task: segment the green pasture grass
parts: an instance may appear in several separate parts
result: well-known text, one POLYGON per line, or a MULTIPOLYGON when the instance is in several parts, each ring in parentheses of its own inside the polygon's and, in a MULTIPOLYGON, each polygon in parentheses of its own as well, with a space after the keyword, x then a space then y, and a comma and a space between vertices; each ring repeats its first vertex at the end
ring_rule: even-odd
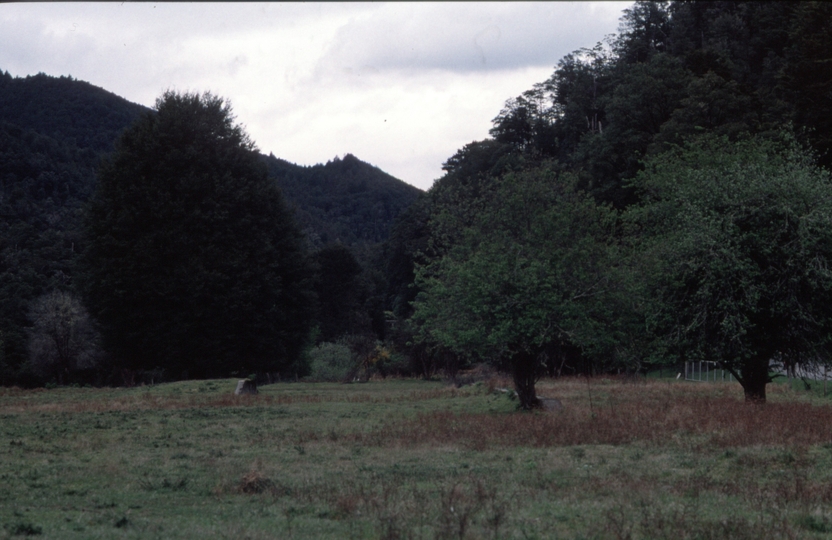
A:
POLYGON ((439 382, 395 379, 358 384, 280 383, 261 387, 257 396, 233 396, 236 380, 192 381, 133 388, 60 388, 45 390, 0 389, 0 538, 426 538, 652 538, 827 538, 832 536, 832 409, 824 402, 805 400, 800 392, 785 385, 771 385, 769 404, 763 407, 745 405, 739 385, 599 378, 540 381, 539 395, 562 399, 564 412, 518 413, 503 378, 456 389, 439 382))
POLYGON ((819 404, 826 403, 832 403, 832 372, 830 372, 828 380, 824 386, 824 380, 813 380, 811 379, 803 380, 799 378, 791 378, 784 376, 775 376, 773 384, 784 389, 784 394, 788 395, 790 399, 810 402, 819 404))
MULTIPOLYGON (((818 398, 822 398, 832 401, 832 371, 830 371, 826 385, 826 393, 824 393, 824 379, 815 380, 811 379, 792 378, 785 375, 774 375, 772 384, 789 388, 794 392, 789 395, 788 399, 803 399, 812 400, 818 398)), ((729 371, 718 369, 712 369, 707 373, 708 381, 685 381, 683 372, 680 368, 666 367, 652 370, 642 377, 651 380, 661 380, 671 382, 675 380, 681 383, 715 382, 729 384, 738 389, 741 388, 738 382, 730 376, 729 371)))

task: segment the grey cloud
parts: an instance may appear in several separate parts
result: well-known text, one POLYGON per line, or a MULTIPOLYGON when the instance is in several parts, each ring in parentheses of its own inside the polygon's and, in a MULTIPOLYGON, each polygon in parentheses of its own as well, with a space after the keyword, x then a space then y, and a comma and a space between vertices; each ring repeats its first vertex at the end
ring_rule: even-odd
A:
POLYGON ((32 74, 31 66, 37 66, 36 72, 44 72, 51 75, 78 75, 66 71, 66 65, 78 64, 78 59, 90 58, 95 53, 95 45, 92 39, 81 34, 72 37, 72 39, 58 38, 39 22, 0 20, 0 68, 20 76, 32 74))
POLYGON ((517 69, 528 66, 555 65, 562 56, 580 47, 591 46, 617 25, 618 17, 628 3, 556 2, 535 2, 531 3, 462 3, 392 4, 381 6, 369 14, 342 27, 332 44, 321 66, 323 70, 334 69, 367 70, 436 69, 456 71, 517 69))
POLYGON ((0 15, 0 20, 35 20, 48 22, 51 27, 63 32, 92 31, 99 33, 106 31, 121 35, 140 35, 147 39, 161 39, 172 41, 183 35, 194 36, 217 36, 249 32, 260 29, 277 30, 311 22, 315 23, 329 17, 362 12, 367 9, 366 5, 349 3, 253 3, 237 2, 215 3, 159 3, 139 2, 105 3, 69 3, 28 4, 6 5, 0 15))
POLYGON ((582 46, 590 46, 617 27, 618 16, 630 4, 570 3, 295 3, 231 4, 132 3, 5 4, 0 11, 0 67, 20 77, 42 71, 52 75, 71 75, 148 106, 165 89, 213 91, 229 99, 261 149, 309 165, 332 155, 350 152, 424 188, 441 173, 440 164, 463 144, 486 136, 491 122, 506 99, 545 79, 562 56, 582 46))

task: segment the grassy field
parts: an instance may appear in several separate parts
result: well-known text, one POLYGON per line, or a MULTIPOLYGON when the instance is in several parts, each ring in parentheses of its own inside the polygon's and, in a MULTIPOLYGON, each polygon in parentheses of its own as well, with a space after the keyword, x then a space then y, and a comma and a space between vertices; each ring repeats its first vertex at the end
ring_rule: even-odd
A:
POLYGON ((509 395, 498 390, 509 381, 495 379, 457 390, 435 381, 393 380, 350 385, 291 383, 261 387, 259 396, 233 396, 236 380, 193 381, 145 387, 109 389, 62 388, 45 390, 0 389, 0 538, 285 538, 505 538, 673 538, 832 538, 832 401, 785 384, 771 385, 767 406, 745 405, 739 385, 659 380, 564 379, 539 383, 539 395, 561 399, 566 409, 552 413, 518 413, 509 395))

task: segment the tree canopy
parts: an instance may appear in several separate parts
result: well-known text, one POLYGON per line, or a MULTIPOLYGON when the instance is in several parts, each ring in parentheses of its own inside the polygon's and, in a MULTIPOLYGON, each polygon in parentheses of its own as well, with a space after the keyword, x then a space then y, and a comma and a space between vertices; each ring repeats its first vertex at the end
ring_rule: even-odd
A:
MULTIPOLYGON (((624 11, 618 34, 564 56, 550 77, 510 100, 494 119, 489 139, 468 143, 445 163, 445 174, 399 221, 388 246, 389 306, 429 351, 431 343, 467 358, 483 358, 485 348, 511 369, 531 361, 515 351, 534 351, 538 362, 553 349, 571 351, 581 365, 603 370, 640 370, 652 364, 692 359, 717 360, 736 374, 750 400, 764 400, 770 362, 788 365, 830 362, 827 339, 830 284, 826 275, 829 185, 826 169, 832 161, 826 124, 832 105, 829 72, 829 7, 821 3, 639 1, 624 11), (589 303, 584 297, 588 283, 605 283, 589 303), (519 223, 534 224, 518 237, 519 223), (592 209, 598 221, 583 221, 592 209), (518 204, 521 194, 537 193, 518 204)), ((515 382, 524 407, 534 401, 526 383, 515 382)))
MULTIPOLYGON (((112 150, 119 134, 149 109, 71 77, 53 77, 42 74, 22 78, 0 71, 0 254, 0 332, 2 336, 3 360, 0 364, 0 383, 31 386, 46 383, 51 376, 36 367, 31 347, 33 324, 27 314, 37 298, 55 291, 76 294, 76 263, 85 246, 80 211, 95 191, 99 162, 112 150)), ((267 165, 270 181, 277 183, 302 232, 306 249, 319 250, 331 243, 341 243, 355 255, 362 268, 361 278, 354 283, 361 291, 357 295, 373 314, 373 330, 384 329, 380 297, 384 288, 374 272, 379 263, 378 244, 387 237, 393 219, 419 195, 420 191, 349 155, 322 165, 303 167, 261 153, 257 157, 267 165)), ((117 382, 104 362, 100 370, 82 370, 76 373, 89 383, 117 382)))
POLYGON ((82 258, 84 296, 92 314, 100 323, 104 346, 122 367, 137 369, 161 368, 175 375, 204 376, 257 371, 286 372, 302 368, 299 363, 310 325, 310 271, 299 232, 275 184, 267 178, 265 166, 255 153, 255 146, 234 119, 228 102, 213 95, 167 92, 156 101, 156 110, 143 116, 117 140, 115 153, 100 169, 97 189, 90 203, 86 219, 87 248, 82 258))
POLYGON ((395 217, 410 205, 421 193, 419 189, 393 177, 348 153, 342 158, 336 158, 326 163, 307 167, 298 166, 272 156, 264 158, 269 170, 269 176, 276 180, 286 199, 294 206, 296 218, 307 237, 308 244, 315 249, 339 243, 351 248, 360 255, 362 250, 387 239, 395 217))
POLYGON ((537 405, 533 382, 539 374, 538 354, 551 342, 579 343, 588 350, 603 348, 596 325, 602 305, 594 301, 605 293, 609 283, 608 227, 612 222, 607 208, 597 205, 590 197, 577 192, 553 171, 543 168, 505 175, 494 191, 484 198, 475 218, 445 255, 420 268, 416 281, 421 291, 415 302, 414 318, 420 325, 422 338, 434 340, 459 353, 476 355, 480 359, 506 362, 512 371, 522 408, 531 408, 537 405))
POLYGON ((765 384, 770 381, 770 364, 811 363, 827 361, 832 329, 832 181, 828 172, 814 165, 813 156, 796 145, 756 139, 732 144, 726 137, 706 136, 648 161, 636 181, 644 202, 628 211, 626 218, 637 227, 631 239, 640 255, 651 261, 641 267, 652 269, 642 276, 645 288, 658 297, 650 316, 655 325, 655 333, 669 352, 693 360, 716 360, 739 379, 748 400, 765 400, 765 384))
POLYGON ((0 323, 2 381, 23 381, 33 301, 53 290, 72 291, 79 275, 74 269, 80 252, 84 299, 117 366, 135 369, 165 368, 174 377, 261 370, 299 372, 300 351, 309 327, 317 325, 319 339, 336 340, 349 335, 368 345, 388 332, 426 376, 441 362, 489 360, 513 371, 523 407, 534 406, 533 377, 558 354, 567 372, 629 370, 689 359, 714 359, 736 374, 750 400, 764 400, 770 365, 830 363, 827 273, 830 142, 830 9, 826 3, 639 1, 624 11, 618 34, 564 56, 550 77, 508 101, 494 119, 489 139, 467 143, 443 164, 444 175, 424 194, 350 155, 311 168, 258 154, 222 99, 209 95, 165 93, 151 113, 80 81, 39 75, 20 80, 0 71, 0 323), (79 211, 94 190, 96 162, 121 129, 140 114, 141 118, 120 140, 112 157, 103 164, 81 236, 79 211), (293 202, 300 233, 274 184, 293 202))
POLYGON ((66 77, 56 78, 41 74, 18 79, 0 70, 0 217, 0 331, 5 362, 0 363, 0 380, 7 384, 33 385, 43 381, 31 360, 29 311, 36 299, 55 290, 68 291, 73 287, 73 264, 82 245, 80 231, 80 210, 93 191, 95 168, 102 153, 112 150, 115 136, 146 109, 89 84, 66 77))

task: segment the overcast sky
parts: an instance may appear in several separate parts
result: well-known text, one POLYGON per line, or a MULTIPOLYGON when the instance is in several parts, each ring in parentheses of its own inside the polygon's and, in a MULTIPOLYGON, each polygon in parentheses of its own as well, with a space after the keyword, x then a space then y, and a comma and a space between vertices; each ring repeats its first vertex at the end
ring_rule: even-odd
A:
POLYGON ((0 3, 0 69, 20 77, 41 72, 55 76, 70 75, 149 107, 164 90, 211 92, 229 99, 238 118, 261 150, 300 165, 313 165, 349 153, 425 190, 442 174, 441 164, 463 145, 487 137, 491 122, 506 101, 549 77, 560 58, 578 48, 591 46, 617 30, 619 16, 632 2, 336 3, 0 3))

